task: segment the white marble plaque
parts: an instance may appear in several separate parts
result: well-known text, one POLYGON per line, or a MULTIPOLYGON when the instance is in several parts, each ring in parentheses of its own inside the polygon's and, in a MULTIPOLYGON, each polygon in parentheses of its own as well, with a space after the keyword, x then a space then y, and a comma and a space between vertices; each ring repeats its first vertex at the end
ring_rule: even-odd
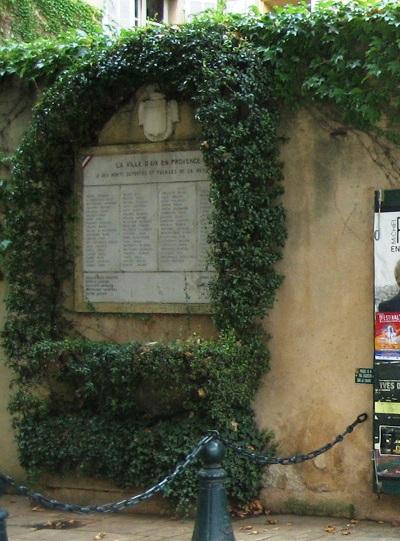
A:
POLYGON ((212 274, 207 266, 207 262, 210 204, 207 171, 200 151, 172 151, 168 152, 92 156, 83 159, 83 283, 84 299, 92 303, 112 303, 203 304, 209 302, 208 285, 212 274))

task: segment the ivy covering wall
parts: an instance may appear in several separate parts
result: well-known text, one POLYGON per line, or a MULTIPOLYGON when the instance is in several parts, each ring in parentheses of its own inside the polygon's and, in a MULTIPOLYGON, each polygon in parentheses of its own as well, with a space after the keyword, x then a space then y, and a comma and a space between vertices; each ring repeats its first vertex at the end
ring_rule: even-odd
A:
MULTIPOLYGON (((0 53, 0 68, 4 76, 17 73, 31 80, 44 75, 49 84, 35 112, 33 122, 13 160, 12 178, 4 193, 7 210, 3 247, 9 289, 4 343, 15 378, 15 394, 11 405, 22 464, 31 471, 76 471, 107 477, 123 485, 150 484, 167 472, 207 429, 219 429, 226 437, 264 453, 273 451, 270 435, 258 432, 251 405, 263 374, 268 369, 268 353, 261 319, 272 307, 281 279, 273 267, 281 256, 285 238, 284 211, 280 202, 282 177, 277 132, 280 108, 310 103, 323 105, 327 113, 354 127, 396 140, 399 78, 400 7, 394 3, 368 5, 332 3, 311 14, 304 6, 288 8, 268 15, 242 17, 206 16, 180 27, 156 27, 130 32, 111 43, 100 39, 83 43, 80 53, 72 38, 61 54, 60 43, 41 42, 38 54, 46 61, 39 67, 25 48, 9 46, 0 53), (73 160, 80 147, 96 144, 96 137, 106 121, 140 86, 157 80, 168 97, 190 100, 203 129, 199 144, 210 172, 212 209, 209 259, 217 271, 211 289, 213 316, 219 335, 215 340, 190 339, 182 342, 155 344, 91 342, 78 335, 64 315, 62 285, 71 275, 73 264, 67 233, 73 220, 73 160), (163 405, 157 410, 143 397, 143 388, 163 405)), ((228 454, 229 493, 240 504, 254 497, 261 485, 261 470, 228 454)), ((192 501, 195 491, 195 470, 189 471, 167 493, 183 509, 192 501)))
POLYGON ((69 30, 79 29, 89 32, 99 32, 101 28, 100 20, 101 16, 100 12, 83 0, 0 0, 0 40, 9 39, 28 42, 43 36, 56 36, 69 30))

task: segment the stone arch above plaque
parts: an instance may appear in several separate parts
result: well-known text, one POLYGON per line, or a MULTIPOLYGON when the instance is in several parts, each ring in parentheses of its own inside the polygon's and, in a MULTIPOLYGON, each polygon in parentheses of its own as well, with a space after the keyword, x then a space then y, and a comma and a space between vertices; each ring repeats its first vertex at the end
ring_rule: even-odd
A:
POLYGON ((210 204, 208 173, 198 144, 180 142, 98 146, 84 150, 77 162, 79 182, 80 218, 76 255, 75 306, 78 311, 160 313, 210 313, 208 285, 212 275, 207 263, 210 204))
MULTIPOLYGON (((145 134, 143 123, 144 103, 151 101, 153 105, 147 104, 147 108, 151 111, 147 115, 147 125, 152 124, 149 130, 145 130, 150 137, 161 137, 161 141, 178 141, 199 140, 201 136, 201 126, 195 119, 191 105, 186 101, 176 101, 158 91, 158 86, 154 84, 139 88, 134 96, 116 112, 105 125, 99 135, 98 140, 98 145, 106 145, 154 142, 145 134), (149 97, 152 92, 152 101, 149 97)), ((161 142, 158 138, 156 142, 161 142)))

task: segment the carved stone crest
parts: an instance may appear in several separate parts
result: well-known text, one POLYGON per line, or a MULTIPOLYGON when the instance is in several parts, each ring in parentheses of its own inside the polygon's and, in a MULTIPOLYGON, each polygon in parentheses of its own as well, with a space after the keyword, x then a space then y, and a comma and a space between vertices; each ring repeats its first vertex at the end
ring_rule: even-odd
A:
POLYGON ((148 85, 143 91, 139 99, 139 106, 138 110, 139 124, 143 128, 145 137, 150 141, 156 142, 163 141, 172 135, 174 130, 174 126, 179 120, 179 114, 178 105, 175 100, 171 100, 167 101, 165 95, 159 91, 157 85, 148 85))

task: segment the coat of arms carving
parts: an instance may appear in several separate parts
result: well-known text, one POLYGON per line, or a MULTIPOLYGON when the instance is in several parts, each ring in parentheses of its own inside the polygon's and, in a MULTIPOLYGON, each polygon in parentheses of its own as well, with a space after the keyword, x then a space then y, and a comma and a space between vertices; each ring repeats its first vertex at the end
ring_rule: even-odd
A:
POLYGON ((150 141, 157 142, 167 140, 173 133, 175 124, 179 121, 179 116, 178 103, 174 100, 167 100, 164 94, 160 92, 156 85, 150 85, 145 88, 139 102, 138 114, 139 120, 139 125, 143 128, 145 137, 150 141))

